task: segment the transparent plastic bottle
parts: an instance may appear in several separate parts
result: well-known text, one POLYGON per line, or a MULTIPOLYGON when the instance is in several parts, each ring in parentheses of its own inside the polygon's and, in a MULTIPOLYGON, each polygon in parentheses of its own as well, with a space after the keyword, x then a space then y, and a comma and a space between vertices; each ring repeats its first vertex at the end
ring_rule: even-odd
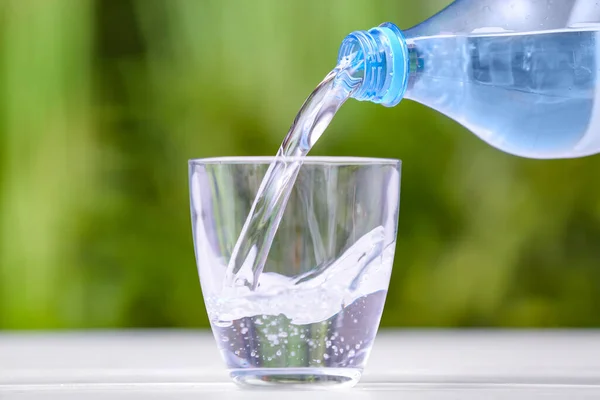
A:
POLYGON ((419 102, 438 111, 459 122, 489 144, 505 152, 529 158, 571 158, 600 153, 600 99, 598 80, 600 61, 600 3, 592 0, 457 0, 430 19, 410 29, 402 31, 392 23, 386 23, 367 31, 356 31, 347 36, 340 47, 339 60, 350 57, 361 64, 362 84, 353 94, 355 99, 395 106, 404 98, 419 102))

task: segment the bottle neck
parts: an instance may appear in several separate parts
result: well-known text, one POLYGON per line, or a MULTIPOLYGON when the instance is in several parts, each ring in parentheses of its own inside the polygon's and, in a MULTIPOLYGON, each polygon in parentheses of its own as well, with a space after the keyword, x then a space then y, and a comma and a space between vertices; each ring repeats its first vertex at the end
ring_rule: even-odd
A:
POLYGON ((348 35, 342 42, 338 56, 338 64, 351 58, 355 64, 362 63, 362 82, 351 96, 356 99, 362 101, 369 101, 389 107, 397 105, 403 97, 408 85, 409 69, 409 54, 405 38, 401 30, 392 23, 386 23, 366 31, 356 31, 348 35))

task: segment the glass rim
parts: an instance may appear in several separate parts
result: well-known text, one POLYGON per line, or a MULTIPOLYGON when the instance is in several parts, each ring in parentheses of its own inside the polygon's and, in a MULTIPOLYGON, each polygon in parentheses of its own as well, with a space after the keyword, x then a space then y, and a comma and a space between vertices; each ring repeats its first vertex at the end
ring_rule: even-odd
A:
MULTIPOLYGON (((306 156, 304 157, 296 156, 285 157, 286 161, 299 161, 305 164, 321 165, 325 164, 338 165, 389 165, 400 166, 403 162, 399 159, 388 158, 366 157, 334 156, 306 156)), ((214 165, 223 164, 269 164, 277 159, 285 158, 280 156, 225 156, 223 157, 214 157, 191 159, 187 162, 191 165, 205 165, 210 164, 214 165)))

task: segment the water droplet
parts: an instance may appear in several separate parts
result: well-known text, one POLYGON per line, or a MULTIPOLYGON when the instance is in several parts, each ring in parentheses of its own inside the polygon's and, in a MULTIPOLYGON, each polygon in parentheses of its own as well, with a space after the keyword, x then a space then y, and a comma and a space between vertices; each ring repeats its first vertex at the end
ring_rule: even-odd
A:
POLYGON ((282 354, 281 350, 277 350, 276 354, 277 356, 281 356, 282 354))
POLYGON ((245 327, 241 329, 241 334, 246 334, 248 332, 248 328, 245 328, 245 327))
POLYGON ((223 342, 228 342, 229 340, 230 339, 226 336, 223 336, 222 339, 223 342))
POLYGON ((327 360, 331 357, 327 354, 324 354, 323 357, 326 361, 327 360))
POLYGON ((355 352, 354 350, 350 350, 348 353, 348 357, 350 357, 350 358, 355 356, 355 352))

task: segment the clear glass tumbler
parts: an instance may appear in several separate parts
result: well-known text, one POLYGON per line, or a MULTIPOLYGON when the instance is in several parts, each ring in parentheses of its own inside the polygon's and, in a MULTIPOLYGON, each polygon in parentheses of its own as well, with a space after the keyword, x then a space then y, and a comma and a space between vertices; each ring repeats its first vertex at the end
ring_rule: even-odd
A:
POLYGON ((230 157, 191 160, 189 164, 192 220, 195 251, 202 290, 213 332, 231 376, 236 383, 252 385, 316 385, 353 386, 358 382, 370 352, 379 325, 391 274, 396 240, 400 190, 400 161, 388 159, 320 157, 305 157, 256 288, 240 292, 224 291, 224 276, 233 249, 272 157, 230 157))

